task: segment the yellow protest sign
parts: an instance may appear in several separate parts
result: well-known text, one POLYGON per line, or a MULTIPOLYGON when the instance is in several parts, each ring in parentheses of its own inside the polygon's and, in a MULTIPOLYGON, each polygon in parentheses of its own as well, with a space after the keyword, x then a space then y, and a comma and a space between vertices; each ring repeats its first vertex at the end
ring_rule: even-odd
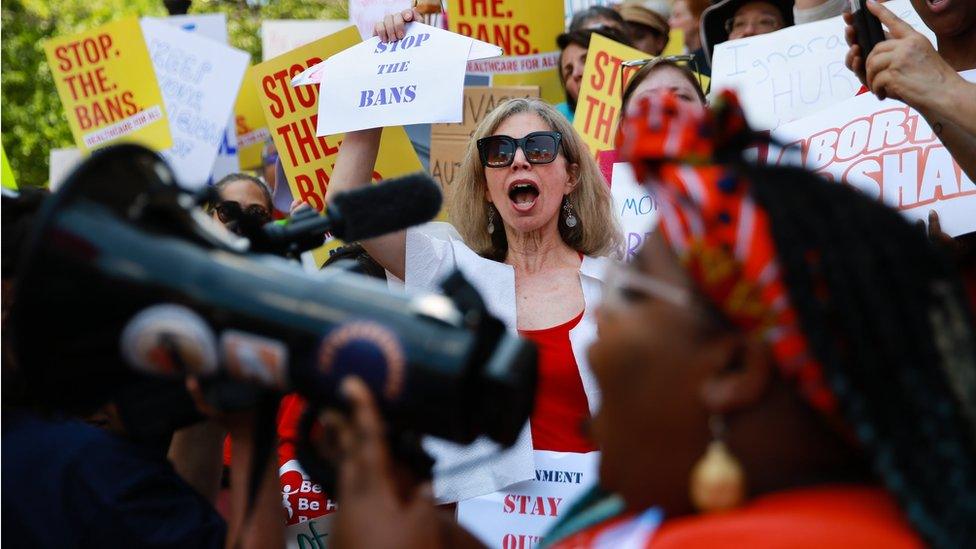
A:
MULTIPOLYGON (((620 114, 623 91, 632 76, 641 67, 623 67, 622 62, 647 58, 647 54, 641 51, 621 44, 601 35, 593 33, 588 52, 573 126, 580 134, 595 157, 601 151, 613 149, 620 114)), ((708 82, 707 77, 701 76, 703 86, 707 87, 708 82)))
MULTIPOLYGON (((256 87, 269 132, 275 144, 293 197, 306 202, 320 212, 324 210, 327 189, 343 135, 316 137, 318 111, 318 85, 307 85, 291 88, 290 80, 309 67, 361 41, 358 30, 354 25, 343 30, 254 66, 250 77, 256 87)), ((375 181, 422 170, 422 166, 403 128, 391 127, 383 130, 373 177, 375 181)), ((338 243, 316 250, 315 257, 320 265, 327 256, 327 250, 336 247, 338 243)))
POLYGON ((77 146, 84 152, 118 141, 137 142, 155 150, 162 150, 172 147, 172 139, 161 93, 137 17, 131 16, 76 35, 55 38, 44 43, 45 53, 77 146))
POLYGON ((493 86, 516 86, 521 85, 540 86, 542 98, 550 103, 559 103, 565 99, 558 73, 558 60, 559 54, 556 39, 563 30, 565 15, 564 0, 535 0, 528 2, 517 0, 456 0, 451 2, 451 12, 448 21, 450 31, 497 45, 503 49, 505 57, 471 62, 467 65, 469 74, 489 75, 493 86))
POLYGON ((5 150, 1 145, 0 148, 0 161, 3 161, 0 165, 0 183, 5 188, 16 190, 18 188, 15 179, 13 172, 6 157, 5 150))
POLYGON ((262 150, 267 140, 270 136, 254 75, 255 67, 251 66, 245 74, 234 107, 239 162, 242 169, 259 169, 262 165, 262 150))
POLYGON ((671 28, 669 35, 669 40, 667 46, 661 54, 663 56, 681 55, 685 52, 684 37, 684 33, 682 29, 671 28))

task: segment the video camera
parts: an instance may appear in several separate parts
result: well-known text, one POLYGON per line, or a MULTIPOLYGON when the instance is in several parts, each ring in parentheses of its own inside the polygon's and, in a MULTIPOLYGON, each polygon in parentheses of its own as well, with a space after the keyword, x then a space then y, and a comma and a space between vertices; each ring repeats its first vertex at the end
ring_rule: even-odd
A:
MULTIPOLYGON (((297 391, 314 406, 338 405, 337 388, 344 377, 355 373, 371 387, 392 428, 467 443, 484 434, 503 445, 513 444, 531 413, 536 377, 536 351, 531 344, 507 333, 501 322, 488 314, 479 296, 458 272, 445 281, 442 294, 391 291, 384 282, 335 268, 309 275, 294 262, 253 251, 250 241, 227 232, 203 213, 194 195, 177 186, 172 171, 157 154, 136 145, 121 145, 97 151, 70 176, 40 212, 19 278, 20 283, 12 317, 15 351, 20 368, 41 373, 61 398, 85 398, 84 391, 112 381, 128 369, 161 376, 185 375, 242 380, 282 392, 297 391)), ((324 225, 341 237, 363 238, 406 227, 401 211, 412 207, 402 182, 391 181, 337 200, 324 225), (378 216, 387 219, 378 226, 369 220, 378 216)), ((287 245, 289 234, 307 236, 307 230, 269 229, 263 249, 287 245)), ((416 200, 430 201, 429 180, 411 184, 416 200)))

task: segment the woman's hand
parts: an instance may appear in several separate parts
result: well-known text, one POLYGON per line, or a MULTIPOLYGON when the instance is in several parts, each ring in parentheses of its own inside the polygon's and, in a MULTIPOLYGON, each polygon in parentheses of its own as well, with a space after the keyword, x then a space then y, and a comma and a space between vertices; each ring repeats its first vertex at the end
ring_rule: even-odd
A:
POLYGON ((844 13, 844 19, 847 24, 845 36, 850 48, 846 57, 846 64, 879 99, 890 98, 900 100, 917 109, 923 110, 935 94, 940 92, 948 81, 959 78, 955 72, 941 57, 926 37, 914 29, 876 1, 870 0, 866 4, 867 9, 873 14, 889 29, 886 40, 876 45, 868 58, 864 60, 856 39, 852 14, 844 13))
POLYGON ((351 405, 352 412, 349 420, 341 420, 335 415, 330 416, 328 423, 338 439, 341 454, 338 484, 338 496, 341 508, 336 515, 336 524, 331 547, 411 547, 436 548, 442 545, 441 525, 438 519, 429 482, 422 484, 405 500, 400 497, 385 433, 386 429, 368 388, 359 378, 349 377, 344 380, 341 390, 351 405))
POLYGON ((402 39, 405 35, 405 25, 410 22, 415 21, 420 19, 421 15, 413 9, 408 9, 401 12, 392 13, 385 16, 382 21, 377 22, 374 27, 374 35, 378 36, 382 42, 390 42, 402 39))
POLYGON ((294 216, 298 211, 311 207, 308 203, 300 199, 294 199, 290 205, 289 212, 290 217, 294 216))

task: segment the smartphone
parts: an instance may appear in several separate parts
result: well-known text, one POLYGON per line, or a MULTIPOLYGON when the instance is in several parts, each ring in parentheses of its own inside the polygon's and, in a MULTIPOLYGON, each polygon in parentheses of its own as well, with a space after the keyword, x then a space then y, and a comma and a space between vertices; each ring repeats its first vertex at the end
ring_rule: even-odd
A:
POLYGON ((857 42, 860 47, 862 54, 862 59, 866 60, 875 46, 886 39, 882 26, 878 18, 867 9, 865 5, 865 0, 850 0, 850 6, 854 21, 854 25, 857 42))

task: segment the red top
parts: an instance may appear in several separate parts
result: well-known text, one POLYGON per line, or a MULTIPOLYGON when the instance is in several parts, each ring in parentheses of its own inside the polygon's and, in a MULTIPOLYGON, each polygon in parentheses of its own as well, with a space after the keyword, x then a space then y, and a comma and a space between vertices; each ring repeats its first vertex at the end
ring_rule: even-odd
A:
MULTIPOLYGON (((731 511, 666 520, 656 532, 651 531, 637 539, 630 539, 632 547, 652 549, 717 549, 721 548, 794 549, 839 547, 891 549, 919 549, 925 546, 907 522, 889 494, 877 487, 825 486, 820 488, 796 489, 760 497, 740 508, 731 511)), ((595 525, 556 543, 554 549, 597 547, 601 540, 611 537, 615 528, 624 527, 632 516, 614 519, 595 525)))
POLYGON ((589 419, 589 410, 578 367, 570 342, 569 333, 580 321, 583 315, 582 311, 577 317, 563 324, 542 330, 519 330, 520 334, 537 345, 539 354, 539 375, 535 406, 530 422, 534 449, 582 453, 596 450, 594 444, 583 435, 582 424, 589 419))

